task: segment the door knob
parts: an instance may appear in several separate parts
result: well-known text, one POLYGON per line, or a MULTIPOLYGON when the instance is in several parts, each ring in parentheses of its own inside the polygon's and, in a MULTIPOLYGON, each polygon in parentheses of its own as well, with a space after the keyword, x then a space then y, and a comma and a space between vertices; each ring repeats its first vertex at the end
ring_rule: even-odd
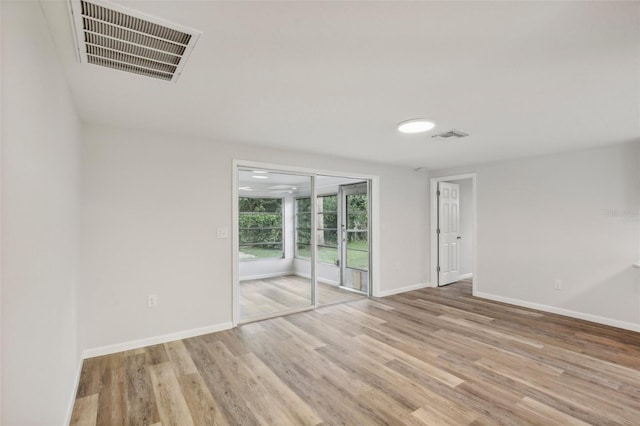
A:
POLYGON ((457 236, 458 241, 460 238, 461 240, 461 236, 457 236))

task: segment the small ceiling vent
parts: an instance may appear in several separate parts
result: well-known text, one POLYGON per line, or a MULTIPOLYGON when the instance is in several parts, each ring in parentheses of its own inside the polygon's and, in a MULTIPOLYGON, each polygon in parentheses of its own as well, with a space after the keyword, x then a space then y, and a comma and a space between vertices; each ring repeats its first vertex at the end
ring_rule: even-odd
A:
POLYGON ((469 134, 458 130, 452 129, 450 131, 434 135, 431 137, 449 138, 453 137, 458 138, 462 138, 468 136, 469 136, 469 134))
POLYGON ((71 0, 71 5, 79 54, 81 62, 102 66, 158 79, 175 82, 181 73, 188 57, 193 49, 201 33, 197 31, 128 9, 115 4, 99 0, 86 1, 82 0, 71 0))

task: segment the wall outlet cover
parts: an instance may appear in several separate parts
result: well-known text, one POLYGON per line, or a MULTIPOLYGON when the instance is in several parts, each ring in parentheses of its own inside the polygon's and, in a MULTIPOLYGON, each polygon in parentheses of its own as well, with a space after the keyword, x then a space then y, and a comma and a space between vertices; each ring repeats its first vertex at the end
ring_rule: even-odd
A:
POLYGON ((153 308, 157 306, 158 304, 158 296, 156 295, 148 295, 147 301, 147 305, 149 308, 153 308))

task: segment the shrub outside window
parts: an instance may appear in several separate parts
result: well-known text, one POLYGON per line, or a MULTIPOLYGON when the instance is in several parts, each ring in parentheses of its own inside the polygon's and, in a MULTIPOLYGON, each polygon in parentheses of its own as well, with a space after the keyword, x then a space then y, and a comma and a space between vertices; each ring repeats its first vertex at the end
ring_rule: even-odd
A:
POLYGON ((261 198, 239 197, 239 248, 241 260, 253 259, 284 258, 283 241, 283 198, 261 198))

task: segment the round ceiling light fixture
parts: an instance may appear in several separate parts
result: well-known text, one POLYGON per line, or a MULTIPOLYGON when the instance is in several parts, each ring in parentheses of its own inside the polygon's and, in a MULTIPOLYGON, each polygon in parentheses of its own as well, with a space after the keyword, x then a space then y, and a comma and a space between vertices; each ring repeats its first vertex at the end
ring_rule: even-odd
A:
POLYGON ((427 132, 435 127, 435 123, 426 119, 421 118, 417 118, 404 121, 398 124, 398 131, 409 134, 427 132))

